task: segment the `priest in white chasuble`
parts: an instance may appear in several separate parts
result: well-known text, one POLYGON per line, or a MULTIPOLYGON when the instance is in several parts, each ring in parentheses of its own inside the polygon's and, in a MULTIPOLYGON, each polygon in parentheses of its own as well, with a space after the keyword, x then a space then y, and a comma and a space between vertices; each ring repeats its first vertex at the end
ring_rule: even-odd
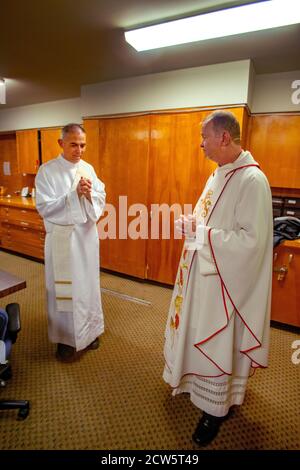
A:
POLYGON ((103 211, 105 203, 105 186, 98 178, 92 166, 81 159, 86 146, 86 133, 82 126, 75 124, 68 124, 63 129, 59 142, 63 152, 56 158, 41 165, 36 178, 36 206, 39 214, 43 217, 46 231, 45 248, 45 265, 48 318, 48 330, 50 342, 57 343, 56 357, 59 361, 70 362, 79 357, 78 351, 86 349, 97 349, 99 345, 99 336, 104 332, 104 323, 100 292, 99 251, 99 239, 96 224, 103 211))
POLYGON ((273 228, 271 191, 267 179, 250 153, 241 148, 239 123, 231 112, 217 111, 208 116, 202 124, 202 147, 206 156, 217 163, 218 167, 209 178, 192 216, 182 217, 176 222, 177 227, 186 237, 177 275, 166 328, 164 354, 165 358, 164 379, 172 387, 174 395, 184 392, 189 393, 191 400, 203 413, 192 437, 198 445, 207 444, 216 437, 221 424, 228 415, 231 407, 243 404, 248 378, 257 367, 267 368, 269 343, 272 266, 273 228))

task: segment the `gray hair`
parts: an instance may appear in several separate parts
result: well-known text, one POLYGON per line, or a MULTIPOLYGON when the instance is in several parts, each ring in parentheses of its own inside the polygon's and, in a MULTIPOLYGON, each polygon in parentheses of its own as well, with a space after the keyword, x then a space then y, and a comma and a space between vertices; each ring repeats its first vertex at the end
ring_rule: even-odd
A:
POLYGON ((61 133, 61 139, 64 139, 68 133, 77 132, 81 132, 85 134, 86 134, 86 132, 82 125, 75 123, 69 123, 62 128, 61 133))
POLYGON ((237 144, 241 144, 240 126, 238 121, 234 114, 230 112, 226 111, 215 111, 206 118, 203 122, 203 124, 208 124, 206 123, 212 122, 215 132, 227 131, 230 135, 233 141, 237 144))

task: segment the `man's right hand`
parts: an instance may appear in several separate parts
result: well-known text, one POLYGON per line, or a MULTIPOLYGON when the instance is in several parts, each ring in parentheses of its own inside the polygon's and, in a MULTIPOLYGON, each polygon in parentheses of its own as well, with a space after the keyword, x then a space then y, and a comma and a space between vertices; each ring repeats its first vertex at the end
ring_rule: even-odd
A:
POLYGON ((77 192, 79 197, 83 196, 86 197, 91 203, 91 195, 92 187, 92 183, 89 179, 81 177, 81 178, 77 186, 77 192))
POLYGON ((182 215, 180 215, 179 220, 178 218, 175 222, 175 228, 177 232, 184 236, 188 238, 193 238, 195 237, 196 225, 196 220, 195 216, 191 215, 186 216, 182 215))

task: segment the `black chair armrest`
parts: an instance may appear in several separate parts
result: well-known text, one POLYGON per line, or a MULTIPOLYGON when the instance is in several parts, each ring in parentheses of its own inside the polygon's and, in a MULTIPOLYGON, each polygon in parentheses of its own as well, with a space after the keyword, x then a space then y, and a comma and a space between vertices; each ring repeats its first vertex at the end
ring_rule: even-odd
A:
POLYGON ((8 315, 8 325, 7 330, 11 333, 17 334, 20 330, 21 329, 20 316, 20 308, 18 303, 11 303, 6 306, 6 311, 8 315))

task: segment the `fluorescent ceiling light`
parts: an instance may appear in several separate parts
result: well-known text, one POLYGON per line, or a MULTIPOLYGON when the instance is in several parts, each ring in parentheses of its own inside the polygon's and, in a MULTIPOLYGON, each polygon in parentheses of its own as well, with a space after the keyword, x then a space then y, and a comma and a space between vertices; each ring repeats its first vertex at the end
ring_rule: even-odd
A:
POLYGON ((300 0, 269 0, 258 3, 245 5, 187 18, 125 32, 125 40, 134 47, 137 51, 141 51, 198 41, 240 34, 267 29, 280 27, 300 23, 300 0))
POLYGON ((4 79, 0 77, 0 104, 6 104, 6 92, 5 81, 4 79))

